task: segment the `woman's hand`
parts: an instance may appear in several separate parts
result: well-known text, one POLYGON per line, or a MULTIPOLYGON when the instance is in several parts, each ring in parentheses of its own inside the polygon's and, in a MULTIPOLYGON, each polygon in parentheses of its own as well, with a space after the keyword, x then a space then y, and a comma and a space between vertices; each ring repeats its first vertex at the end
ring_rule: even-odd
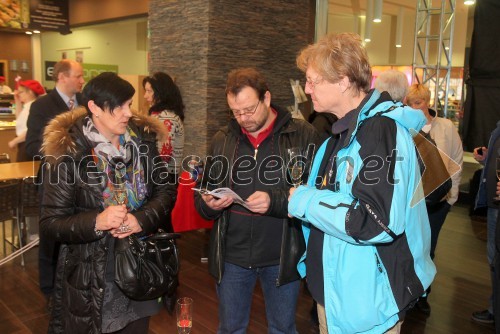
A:
POLYGON ((118 228, 127 218, 127 209, 125 205, 114 205, 106 208, 104 211, 97 215, 95 228, 97 230, 104 231, 118 228))
POLYGON ((483 163, 486 158, 488 154, 488 149, 485 147, 478 147, 473 150, 473 155, 475 160, 481 163, 483 163))
POLYGON ((142 228, 138 222, 135 216, 129 213, 128 213, 123 223, 126 227, 128 227, 129 231, 124 233, 119 231, 115 228, 110 231, 113 237, 119 238, 123 238, 127 237, 132 234, 141 232, 142 228))
POLYGON ((8 142, 8 147, 12 149, 15 149, 16 145, 17 147, 17 143, 16 139, 12 139, 12 140, 8 142))

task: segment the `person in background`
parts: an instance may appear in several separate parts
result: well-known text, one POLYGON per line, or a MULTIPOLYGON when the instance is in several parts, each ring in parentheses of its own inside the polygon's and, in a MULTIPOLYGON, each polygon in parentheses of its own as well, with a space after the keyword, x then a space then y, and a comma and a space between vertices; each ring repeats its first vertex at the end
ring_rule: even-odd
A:
POLYGON ((436 271, 429 254, 430 242, 430 230, 424 201, 412 202, 414 194, 422 196, 422 188, 419 184, 420 174, 416 151, 410 130, 419 131, 426 121, 422 112, 393 102, 389 94, 370 89, 371 69, 366 52, 358 35, 350 33, 328 34, 318 42, 303 49, 297 57, 297 65, 306 75, 305 93, 310 95, 316 112, 335 114, 339 118, 333 126, 331 138, 322 144, 316 155, 307 184, 289 189, 289 214, 302 220, 307 249, 299 265, 301 275, 306 277, 311 294, 317 302, 321 333, 399 333, 406 312, 431 283, 436 271))
POLYGON ((377 77, 374 84, 374 88, 378 90, 381 93, 387 91, 390 95, 393 101, 403 103, 408 91, 409 87, 408 79, 404 73, 396 70, 391 69, 383 72, 377 77))
MULTIPOLYGON (((84 84, 83 71, 81 64, 73 60, 66 59, 58 62, 54 65, 53 74, 53 78, 55 81, 55 88, 47 94, 34 101, 31 105, 27 123, 28 128, 25 142, 27 159, 42 159, 40 150, 42 142, 44 129, 48 122, 56 116, 62 113, 82 104, 80 92, 84 84)), ((41 290, 47 298, 47 304, 50 309, 54 277, 58 254, 59 246, 54 240, 48 238, 47 235, 40 235, 39 246, 39 285, 41 290)))
POLYGON ((115 283, 114 246, 116 238, 125 238, 134 233, 139 237, 155 233, 173 207, 176 199, 176 186, 163 176, 167 173, 167 167, 163 159, 158 159, 157 140, 163 140, 167 134, 161 123, 155 118, 133 113, 130 108, 135 90, 132 85, 112 72, 104 72, 89 81, 83 91, 83 102, 80 108, 57 116, 46 127, 42 149, 46 157, 42 173, 44 195, 41 204, 41 234, 62 243, 57 268, 57 277, 54 285, 53 304, 49 329, 49 333, 148 333, 149 317, 159 312, 160 306, 158 300, 134 301, 124 295, 115 283), (125 184, 127 196, 125 204, 120 204, 113 194, 117 183, 125 184))
POLYGON ((0 76, 0 94, 12 94, 12 89, 7 85, 6 84, 6 80, 4 76, 0 76))
POLYGON ((170 76, 163 72, 157 72, 143 79, 144 97, 149 104, 149 114, 160 119, 169 132, 169 137, 163 142, 159 142, 159 151, 169 165, 169 170, 178 176, 183 157, 184 139, 184 127, 183 125, 185 108, 180 91, 178 87, 170 76))
MULTIPOLYGON (((458 199, 463 159, 463 152, 462 143, 456 127, 449 119, 438 117, 436 111, 429 108, 430 98, 430 92, 428 88, 421 84, 413 84, 410 87, 406 96, 406 101, 409 106, 413 108, 422 110, 427 120, 426 125, 421 129, 424 133, 428 134, 439 150, 452 181, 452 185, 451 189, 445 197, 438 203, 427 207, 431 229, 431 241, 430 256, 434 260, 439 233, 452 206, 458 199)), ((431 309, 426 297, 432 289, 428 287, 426 296, 421 297, 417 303, 416 308, 426 315, 430 315, 431 309)))
MULTIPOLYGON (((180 91, 178 87, 170 76, 163 72, 156 72, 151 76, 145 77, 142 84, 145 91, 144 96, 149 105, 149 115, 158 118, 169 133, 165 141, 158 141, 158 149, 162 157, 167 164, 172 177, 173 183, 177 183, 178 178, 183 157, 184 139, 184 127, 183 125, 185 108, 180 91)), ((167 295, 163 296, 162 301, 168 312, 172 314, 174 310, 177 297, 176 292, 172 295, 167 295)), ((172 225, 172 215, 169 213, 167 221, 162 224, 171 228, 166 232, 173 232, 172 225)))
POLYGON ((81 64, 73 60, 65 59, 55 63, 53 71, 53 78, 55 82, 55 88, 42 98, 36 100, 31 106, 27 123, 28 129, 26 137, 26 152, 29 159, 40 159, 40 151, 44 129, 48 122, 56 116, 66 111, 71 110, 81 104, 81 91, 84 84, 83 71, 81 64))
POLYGON ((16 137, 8 142, 8 146, 12 149, 17 148, 17 155, 16 162, 28 161, 28 157, 26 156, 25 143, 27 128, 27 121, 31 104, 40 96, 46 94, 45 90, 39 82, 35 80, 27 80, 23 81, 19 81, 19 88, 14 92, 16 108, 16 137))
POLYGON ((250 318, 252 295, 258 278, 264 295, 268 328, 268 333, 296 333, 295 316, 300 280, 296 266, 305 247, 299 220, 289 219, 287 209, 288 189, 292 186, 287 178, 287 166, 290 159, 288 152, 291 148, 301 149, 305 152, 311 143, 312 151, 319 140, 316 130, 306 121, 293 118, 289 112, 271 103, 271 94, 263 75, 254 68, 233 69, 227 76, 226 95, 232 118, 227 126, 219 130, 212 139, 206 164, 199 188, 211 189, 229 187, 244 200, 245 206, 234 203, 232 197, 224 196, 218 198, 211 195, 195 193, 196 209, 204 219, 215 220, 211 233, 208 261, 209 270, 216 280, 216 289, 219 302, 219 334, 246 332, 250 318))
POLYGON ((308 117, 308 122, 312 124, 318 132, 321 138, 321 143, 327 139, 331 136, 332 132, 332 127, 337 119, 336 115, 331 114, 319 113, 315 111, 308 117))
POLYGON ((478 147, 474 149, 473 154, 475 159, 484 166, 481 175, 479 187, 475 203, 475 209, 483 207, 487 207, 487 259, 490 266, 492 287, 492 294, 490 298, 488 309, 479 311, 473 312, 472 319, 477 322, 485 324, 493 324, 499 315, 495 307, 494 301, 494 297, 498 292, 498 280, 495 279, 496 272, 495 251, 495 238, 497 227, 498 208, 499 202, 495 200, 495 187, 497 179, 497 164, 496 160, 500 157, 500 121, 498 121, 496 129, 491 133, 488 145, 488 147, 478 147))

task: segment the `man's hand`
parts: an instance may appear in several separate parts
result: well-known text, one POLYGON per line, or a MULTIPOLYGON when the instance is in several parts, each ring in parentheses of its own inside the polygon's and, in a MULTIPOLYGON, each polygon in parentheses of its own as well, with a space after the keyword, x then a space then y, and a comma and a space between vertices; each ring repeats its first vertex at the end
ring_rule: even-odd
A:
POLYGON ((485 147, 478 147, 474 149, 473 154, 475 160, 481 163, 483 163, 487 157, 488 153, 488 149, 485 147))
POLYGON ((270 206, 270 198, 267 192, 260 191, 256 191, 245 200, 249 210, 256 213, 265 214, 268 210, 270 206))
POLYGON ((229 197, 223 197, 219 199, 216 198, 211 195, 204 195, 202 194, 201 196, 205 203, 213 210, 215 210, 219 211, 224 209, 228 207, 233 203, 233 199, 229 197))

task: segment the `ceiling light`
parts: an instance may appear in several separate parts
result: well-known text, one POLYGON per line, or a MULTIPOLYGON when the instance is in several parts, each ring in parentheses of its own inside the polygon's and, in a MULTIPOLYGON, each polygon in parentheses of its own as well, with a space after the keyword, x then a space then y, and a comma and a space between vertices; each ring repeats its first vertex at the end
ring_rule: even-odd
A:
POLYGON ((397 48, 401 48, 402 47, 403 33, 404 12, 404 7, 400 7, 398 12, 396 30, 396 37, 395 39, 397 48))
POLYGON ((475 4, 475 0, 464 0, 464 5, 471 6, 469 5, 473 5, 475 4))
POLYGON ((30 31, 26 31, 25 33, 29 35, 30 35, 34 34, 30 31))
POLYGON ((373 18, 373 1, 375 0, 367 0, 366 17, 365 23, 364 40, 366 42, 370 42, 371 40, 371 30, 373 18))
POLYGON ((38 30, 33 30, 33 33, 38 34, 41 32, 38 30))
POLYGON ((373 22, 380 23, 382 20, 382 14, 383 0, 375 0, 374 10, 373 15, 373 22))

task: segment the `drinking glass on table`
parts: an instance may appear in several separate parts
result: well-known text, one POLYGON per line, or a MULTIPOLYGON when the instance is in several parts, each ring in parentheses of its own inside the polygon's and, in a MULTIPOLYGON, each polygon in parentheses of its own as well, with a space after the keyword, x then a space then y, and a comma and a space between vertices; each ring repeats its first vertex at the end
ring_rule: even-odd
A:
MULTIPOLYGON (((126 204, 127 200, 127 190, 125 181, 120 183, 114 184, 113 194, 116 201, 118 205, 121 205, 126 204)), ((119 228, 117 228, 117 233, 125 233, 130 232, 130 229, 128 225, 124 225, 123 221, 119 228)))
POLYGON ((193 302, 193 299, 188 297, 182 297, 177 300, 176 306, 177 326, 178 334, 188 334, 191 332, 192 324, 193 302))

